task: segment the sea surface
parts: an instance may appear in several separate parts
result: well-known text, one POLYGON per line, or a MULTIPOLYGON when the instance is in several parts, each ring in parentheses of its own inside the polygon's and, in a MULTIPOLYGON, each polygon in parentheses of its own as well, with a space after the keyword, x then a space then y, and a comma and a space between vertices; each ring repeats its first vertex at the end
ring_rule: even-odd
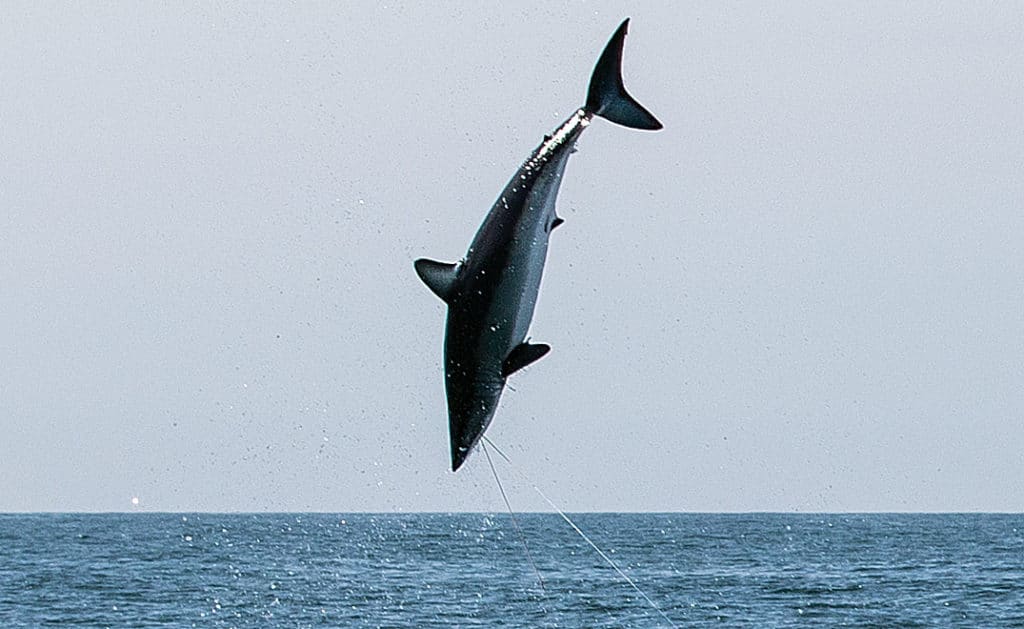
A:
POLYGON ((185 627, 671 627, 1024 627, 1024 515, 972 514, 932 515, 888 514, 578 514, 570 517, 666 615, 661 614, 556 514, 520 514, 517 519, 537 569, 536 573, 508 514, 18 514, 0 515, 0 626, 185 627))

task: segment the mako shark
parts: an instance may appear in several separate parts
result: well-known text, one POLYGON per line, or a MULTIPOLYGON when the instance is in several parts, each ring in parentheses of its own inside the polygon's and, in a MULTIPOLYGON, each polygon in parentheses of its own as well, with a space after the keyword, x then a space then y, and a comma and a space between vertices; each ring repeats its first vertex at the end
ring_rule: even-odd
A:
POLYGON ((526 337, 534 313, 551 232, 564 221, 555 212, 555 202, 566 166, 576 141, 596 116, 633 129, 658 130, 663 125, 625 91, 621 75, 621 58, 629 18, 617 28, 597 62, 590 81, 586 103, 542 141, 510 180, 480 226, 464 259, 459 263, 445 263, 427 259, 416 259, 414 266, 421 280, 448 305, 444 358, 452 469, 456 472, 475 447, 492 420, 508 377, 548 353, 549 345, 529 342, 526 337))

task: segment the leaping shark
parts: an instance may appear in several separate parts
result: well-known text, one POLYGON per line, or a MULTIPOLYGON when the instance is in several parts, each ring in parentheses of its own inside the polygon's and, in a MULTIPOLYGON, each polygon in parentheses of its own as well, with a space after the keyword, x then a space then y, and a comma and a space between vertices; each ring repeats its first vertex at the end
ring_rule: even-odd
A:
POLYGON ((663 125, 625 91, 621 75, 621 59, 629 18, 617 28, 598 60, 591 77, 586 103, 542 141, 510 180, 480 226, 464 259, 459 263, 446 263, 418 258, 413 266, 424 283, 448 305, 444 355, 445 379, 448 407, 452 471, 459 469, 483 435, 492 420, 508 377, 547 354, 550 346, 525 340, 534 313, 551 232, 564 221, 555 212, 555 202, 566 166, 576 141, 596 116, 633 129, 658 130, 663 125))

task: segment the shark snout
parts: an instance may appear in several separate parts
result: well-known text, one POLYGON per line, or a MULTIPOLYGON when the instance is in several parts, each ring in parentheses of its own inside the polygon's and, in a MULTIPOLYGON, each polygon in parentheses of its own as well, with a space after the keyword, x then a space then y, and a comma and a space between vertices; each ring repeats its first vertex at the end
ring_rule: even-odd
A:
POLYGON ((452 470, 457 471, 478 443, 493 417, 500 398, 501 389, 484 388, 476 390, 470 395, 450 401, 449 423, 451 448, 452 470))

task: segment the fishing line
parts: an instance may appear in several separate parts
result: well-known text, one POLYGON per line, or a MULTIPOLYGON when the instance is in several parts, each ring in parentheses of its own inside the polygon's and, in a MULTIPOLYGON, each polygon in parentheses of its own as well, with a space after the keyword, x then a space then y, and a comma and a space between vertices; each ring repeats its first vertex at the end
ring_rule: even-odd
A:
MULTIPOLYGON (((647 601, 654 610, 658 612, 671 627, 678 629, 678 627, 652 599, 626 574, 620 569, 618 565, 593 542, 553 501, 544 494, 538 486, 512 465, 511 461, 487 436, 483 436, 483 446, 490 445, 508 463, 515 473, 519 474, 548 504, 552 508, 638 593, 647 601)), ((487 459, 491 460, 488 453, 487 459)), ((492 471, 495 469, 492 463, 492 471)), ((484 451, 488 452, 485 446, 484 451)))
POLYGON ((485 443, 481 443, 482 448, 486 456, 491 470, 510 515, 515 529, 529 561, 535 573, 542 592, 546 592, 546 590, 542 576, 538 569, 527 544, 526 539, 521 529, 515 514, 505 492, 485 443))

